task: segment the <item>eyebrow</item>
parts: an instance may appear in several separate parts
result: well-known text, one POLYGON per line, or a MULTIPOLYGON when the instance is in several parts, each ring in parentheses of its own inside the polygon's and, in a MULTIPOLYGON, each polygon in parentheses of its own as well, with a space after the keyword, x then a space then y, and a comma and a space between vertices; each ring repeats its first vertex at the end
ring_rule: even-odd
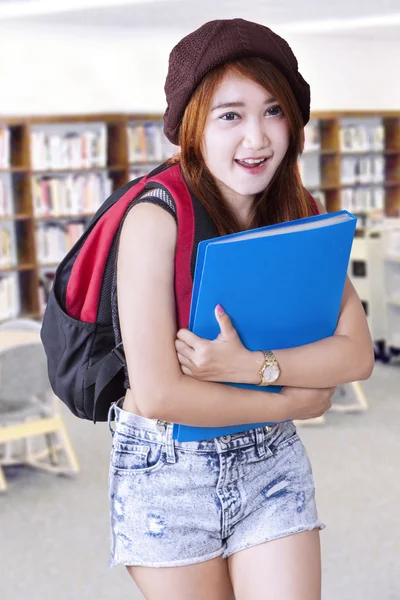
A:
MULTIPOLYGON (((246 103, 240 102, 225 102, 227 103, 222 103, 217 105, 211 109, 213 111, 218 109, 222 109, 236 107, 244 107, 246 103)), ((270 98, 264 102, 265 106, 273 103, 277 101, 276 100, 275 98, 270 98)))

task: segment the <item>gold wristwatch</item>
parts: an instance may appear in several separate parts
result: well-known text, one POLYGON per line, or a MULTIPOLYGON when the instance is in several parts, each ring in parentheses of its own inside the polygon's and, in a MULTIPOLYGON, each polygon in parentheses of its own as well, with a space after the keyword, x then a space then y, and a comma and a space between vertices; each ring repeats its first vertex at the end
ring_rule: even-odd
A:
POLYGON ((276 382, 279 377, 281 372, 279 364, 273 352, 269 351, 262 350, 264 357, 264 363, 259 372, 261 379, 259 386, 265 386, 272 385, 276 382))

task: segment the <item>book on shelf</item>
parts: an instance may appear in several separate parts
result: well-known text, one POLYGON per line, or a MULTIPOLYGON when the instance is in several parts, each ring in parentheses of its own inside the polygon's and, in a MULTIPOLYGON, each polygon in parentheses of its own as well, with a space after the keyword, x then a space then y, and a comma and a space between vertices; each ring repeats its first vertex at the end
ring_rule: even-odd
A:
POLYGON ((107 127, 105 123, 73 123, 69 124, 47 124, 34 127, 31 133, 31 146, 32 168, 38 170, 74 169, 105 168, 107 164, 107 127))
POLYGON ((341 190, 341 205, 342 209, 355 213, 365 212, 365 213, 377 211, 383 212, 385 207, 385 189, 381 186, 365 186, 361 187, 357 187, 345 188, 341 190))
POLYGON ((5 217, 13 215, 13 201, 11 187, 10 174, 0 174, 0 217, 5 217))
POLYGON ((4 127, 0 126, 0 169, 6 169, 10 168, 10 131, 8 127, 4 127))
POLYGON ((339 137, 340 151, 345 152, 356 152, 383 151, 385 144, 385 129, 383 123, 378 119, 358 119, 351 122, 343 118, 339 133, 339 137))
POLYGON ((377 156, 364 156, 356 157, 346 156, 341 158, 341 184, 350 184, 383 183, 385 176, 385 160, 384 156, 379 155, 377 156))
POLYGON ((43 217, 50 216, 55 217, 67 215, 93 214, 112 192, 113 182, 105 173, 89 173, 85 174, 52 177, 48 176, 42 177, 37 176, 32 178, 32 192, 34 211, 35 217, 43 217))
POLYGON ((309 155, 303 154, 298 160, 298 165, 301 178, 305 186, 314 187, 319 187, 321 184, 321 173, 320 158, 318 154, 313 153, 309 155))
POLYGON ((14 224, 11 222, 4 222, 0 224, 0 268, 9 268, 15 266, 17 262, 17 256, 15 239, 15 235, 14 224))
POLYGON ((165 136, 163 130, 163 121, 133 122, 129 123, 127 130, 128 146, 128 160, 130 163, 137 162, 153 162, 158 163, 170 157, 177 149, 165 136))
POLYGON ((18 284, 18 274, 15 272, 11 273, 0 273, 0 321, 17 317, 20 312, 20 302, 18 284))
MULTIPOLYGON (((244 346, 253 351, 267 348, 275 350, 296 347, 312 343, 335 334, 357 218, 345 210, 334 213, 324 214, 203 241, 198 246, 190 312, 189 329, 199 336, 208 340, 214 340, 220 333, 219 326, 215 316, 215 307, 219 302, 224 307, 244 346)), ((272 423, 259 423, 219 427, 194 427, 174 423, 173 436, 180 441, 202 440, 238 432, 272 423)), ((232 385, 262 392, 281 392, 281 386, 260 387, 256 385, 226 382, 219 385, 232 385)))
POLYGON ((36 243, 38 263, 42 265, 59 263, 83 233, 86 225, 84 221, 80 221, 62 222, 63 221, 41 223, 37 224, 36 231, 36 243))
POLYGON ((315 120, 310 120, 308 124, 304 127, 304 153, 321 150, 320 122, 315 120))

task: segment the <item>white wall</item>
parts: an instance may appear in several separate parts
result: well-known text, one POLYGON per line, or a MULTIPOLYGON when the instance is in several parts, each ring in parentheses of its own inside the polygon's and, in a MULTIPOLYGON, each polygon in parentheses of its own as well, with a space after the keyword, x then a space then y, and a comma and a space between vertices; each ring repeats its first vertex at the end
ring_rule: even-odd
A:
MULTIPOLYGON (((182 35, 178 32, 140 32, 110 29, 88 29, 18 25, 7 26, 3 23, 0 28, 0 115, 128 111, 133 112, 162 112, 165 106, 163 89, 169 51, 182 35)), ((312 87, 312 110, 347 109, 400 109, 400 42, 363 40, 350 37, 333 38, 285 36, 298 57, 301 71, 312 87)))

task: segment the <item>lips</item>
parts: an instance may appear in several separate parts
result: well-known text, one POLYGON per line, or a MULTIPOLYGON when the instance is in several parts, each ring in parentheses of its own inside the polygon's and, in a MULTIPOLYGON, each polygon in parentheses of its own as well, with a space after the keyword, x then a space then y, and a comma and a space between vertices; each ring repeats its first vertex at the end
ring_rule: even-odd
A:
POLYGON ((249 173, 256 174, 260 173, 264 171, 271 157, 261 157, 258 159, 254 158, 244 159, 235 159, 235 163, 249 173), (257 162, 247 162, 248 160, 253 161, 257 162))
POLYGON ((263 158, 261 159, 250 159, 250 160, 255 162, 249 162, 248 160, 242 159, 244 160, 239 159, 235 159, 235 163, 236 162, 242 166, 252 168, 259 166, 260 166, 265 163, 268 159, 267 158, 263 158))

